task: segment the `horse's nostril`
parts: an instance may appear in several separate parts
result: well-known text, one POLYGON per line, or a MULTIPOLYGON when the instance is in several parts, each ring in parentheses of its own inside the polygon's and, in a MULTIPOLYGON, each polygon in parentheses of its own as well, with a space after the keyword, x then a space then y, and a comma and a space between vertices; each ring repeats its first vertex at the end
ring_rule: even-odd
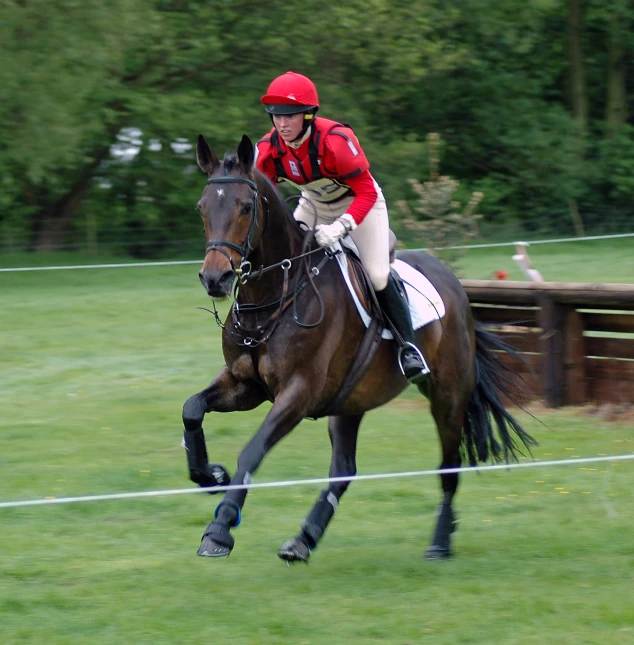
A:
POLYGON ((230 270, 225 272, 221 277, 218 283, 229 292, 231 288, 235 275, 234 271, 230 270))
POLYGON ((213 272, 202 270, 199 273, 199 278, 202 285, 210 297, 223 298, 229 295, 235 274, 232 270, 226 271, 219 275, 213 272))

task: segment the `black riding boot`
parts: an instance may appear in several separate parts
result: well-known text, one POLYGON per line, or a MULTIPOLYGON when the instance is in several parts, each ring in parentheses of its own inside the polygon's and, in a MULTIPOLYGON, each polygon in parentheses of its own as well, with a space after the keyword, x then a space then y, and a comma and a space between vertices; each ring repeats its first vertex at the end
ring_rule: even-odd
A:
POLYGON ((377 299, 384 313, 389 319, 395 328, 397 333, 401 338, 395 337, 399 345, 399 362, 404 375, 410 382, 417 384, 422 383, 428 375, 430 371, 422 355, 414 343, 414 332, 412 326, 408 303, 399 285, 391 274, 385 289, 376 292, 377 299))

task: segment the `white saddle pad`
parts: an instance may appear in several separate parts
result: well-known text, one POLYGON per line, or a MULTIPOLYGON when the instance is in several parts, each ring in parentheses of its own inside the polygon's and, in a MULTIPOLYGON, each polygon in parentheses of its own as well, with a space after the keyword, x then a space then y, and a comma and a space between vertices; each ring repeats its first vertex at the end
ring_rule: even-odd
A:
MULTIPOLYGON (((398 259, 391 265, 404 282, 408 299, 413 328, 418 329, 431 322, 442 318, 445 314, 445 306, 438 292, 428 279, 418 271, 404 262, 398 259)), ((347 261, 344 253, 340 252, 335 255, 340 266, 345 281, 362 320, 367 327, 370 323, 371 317, 358 298, 351 282, 347 261)), ((383 329, 382 338, 391 339, 393 334, 387 329, 383 329)), ((338 243, 332 249, 337 249, 338 243)))

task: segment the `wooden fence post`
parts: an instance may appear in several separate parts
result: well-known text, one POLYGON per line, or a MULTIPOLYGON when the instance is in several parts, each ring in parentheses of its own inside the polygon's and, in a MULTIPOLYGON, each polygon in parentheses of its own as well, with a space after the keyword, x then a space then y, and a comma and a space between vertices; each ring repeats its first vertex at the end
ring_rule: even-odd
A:
POLYGON ((564 381, 565 329, 566 309, 550 296, 542 292, 536 294, 537 302, 540 307, 538 318, 539 324, 542 329, 542 334, 539 340, 540 350, 542 357, 542 376, 546 405, 553 408, 557 408, 564 404, 564 381))
POLYGON ((564 334, 565 344, 563 361, 565 390, 564 405, 581 405, 587 402, 588 388, 586 378, 584 326, 582 315, 573 307, 569 307, 565 317, 565 330, 564 334))

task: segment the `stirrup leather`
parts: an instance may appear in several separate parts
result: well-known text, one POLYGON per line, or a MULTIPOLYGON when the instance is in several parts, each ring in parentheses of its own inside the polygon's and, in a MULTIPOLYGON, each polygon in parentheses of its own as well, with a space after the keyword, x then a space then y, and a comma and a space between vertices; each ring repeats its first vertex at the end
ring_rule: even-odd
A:
POLYGON ((399 366, 402 373, 405 377, 405 372, 402 359, 404 351, 409 350, 414 352, 418 356, 421 361, 423 365, 420 375, 425 376, 430 374, 430 369, 424 357, 419 349, 414 344, 409 342, 405 342, 400 348, 399 346, 398 358, 399 366))

